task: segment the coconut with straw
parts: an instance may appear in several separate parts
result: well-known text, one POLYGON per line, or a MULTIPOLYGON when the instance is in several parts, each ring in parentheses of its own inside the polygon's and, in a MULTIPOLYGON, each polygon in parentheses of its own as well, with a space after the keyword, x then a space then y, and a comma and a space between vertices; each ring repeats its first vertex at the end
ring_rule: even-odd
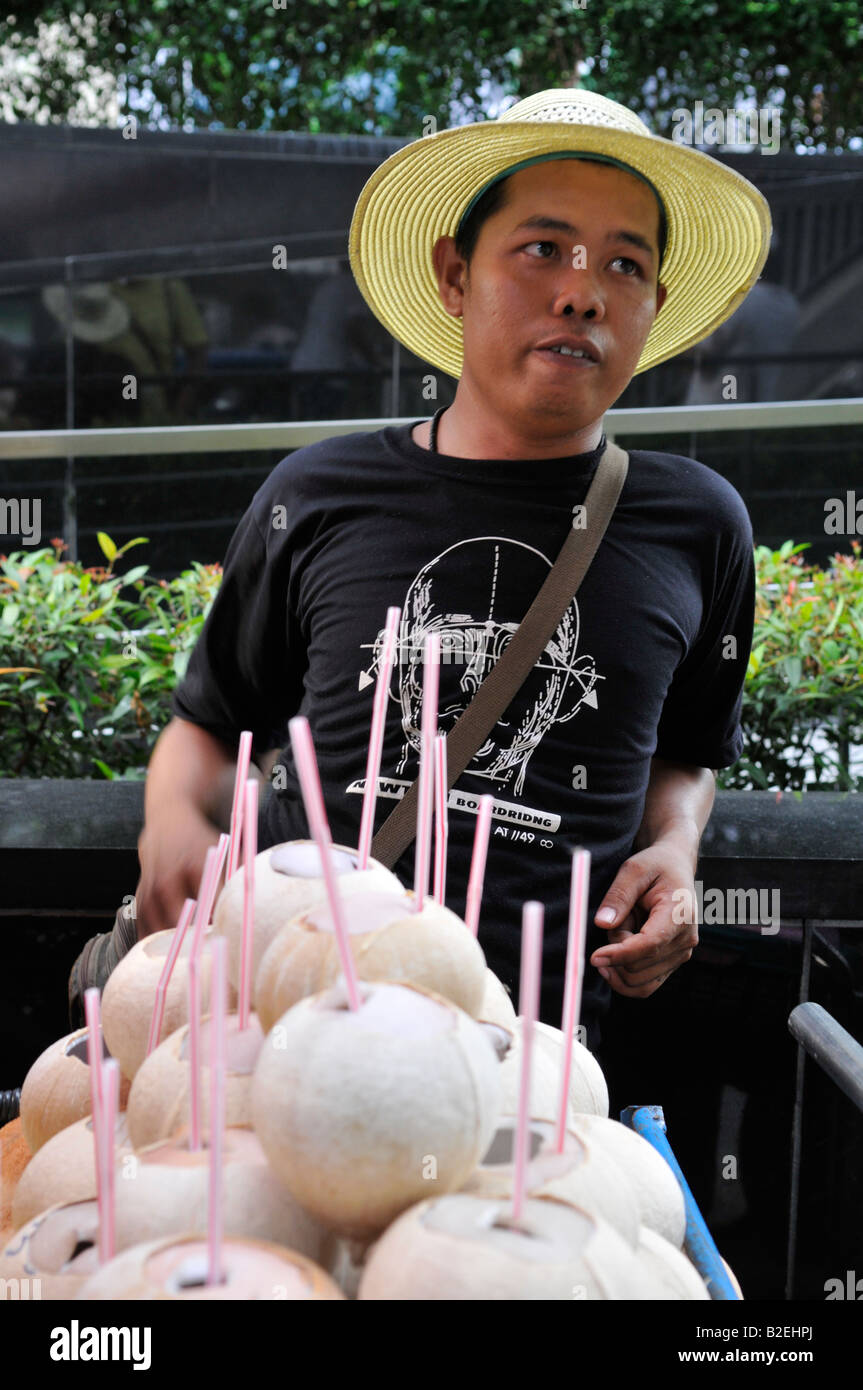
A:
MULTIPOLYGON (((91 1073, 88 1048, 88 1034, 86 1026, 54 1042, 32 1064, 23 1083, 20 1101, 20 1115, 24 1136, 30 1151, 33 1155, 56 1134, 92 1113, 91 1088, 91 1073)), ((101 1031, 96 1054, 98 1060, 111 1055, 101 1031)), ((129 1082, 123 1081, 120 1092, 120 1104, 124 1109, 129 1095, 129 1082)))
POLYGON ((411 986, 381 982, 358 982, 336 877, 330 862, 330 837, 310 732, 306 719, 297 716, 289 726, 307 814, 320 851, 344 977, 327 992, 306 998, 289 1010, 269 1033, 256 1069, 252 1099, 255 1130, 273 1167, 295 1197, 320 1220, 342 1234, 365 1239, 377 1233, 402 1210, 428 1191, 453 1189, 469 1175, 488 1143, 497 1113, 497 1060, 480 1026, 449 1001, 411 986))
POLYGON ((534 1199, 527 1197, 531 1134, 531 1052, 538 1009, 542 948, 542 907, 534 902, 524 904, 520 999, 523 1045, 511 1197, 502 1201, 461 1193, 421 1202, 400 1216, 373 1247, 361 1276, 359 1300, 535 1300, 643 1298, 650 1296, 633 1249, 612 1227, 589 1211, 548 1198, 534 1199))
MULTIPOLYGON (((49 1207, 96 1198, 97 1182, 92 1117, 89 1115, 54 1135, 30 1161, 22 1174, 15 1191, 12 1206, 13 1230, 18 1230, 49 1207)), ((128 1134, 126 1113, 121 1111, 116 1115, 114 1144, 116 1155, 121 1158, 134 1152, 128 1134)))
MULTIPOLYGON (((210 1119, 204 1240, 194 1228, 197 1212, 188 1211, 181 1231, 164 1240, 133 1245, 84 1286, 79 1297, 94 1299, 248 1299, 276 1297, 275 1288, 284 1287, 280 1297, 296 1299, 343 1298, 324 1272, 297 1252, 284 1250, 270 1241, 225 1238, 225 1190, 224 1173, 227 1051, 226 1015, 227 999, 226 943, 220 939, 213 946, 213 1008, 211 1027, 209 1115, 210 1119)), ((176 1177, 183 1178, 183 1167, 162 1164, 162 1184, 174 1187, 174 1202, 179 1195, 176 1177)), ((193 1126, 198 1106, 192 1105, 193 1126)))
MULTIPOLYGON (((400 981, 413 984, 449 999, 474 1017, 480 1012, 486 988, 486 966, 481 948, 460 918, 442 903, 445 878, 445 764, 438 744, 438 827, 434 898, 427 895, 432 828, 431 797, 435 782, 435 750, 439 673, 439 634, 428 634, 425 644, 418 810, 414 893, 367 892, 344 901, 341 910, 351 938, 352 953, 360 979, 400 981)), ((264 1027, 268 1030, 283 1013, 305 997, 328 987, 339 973, 339 955, 331 907, 324 902, 283 927, 267 949, 256 978, 255 1001, 264 1027)))
MULTIPOLYGON (((256 981, 264 954, 282 927, 325 899, 322 866, 314 840, 295 840, 264 850, 256 859, 254 871, 255 933, 251 966, 253 1001, 257 1008, 256 981)), ((376 684, 358 850, 342 844, 333 846, 333 862, 340 879, 340 889, 343 897, 368 891, 401 893, 403 887, 397 877, 370 855, 387 700, 400 609, 389 608, 384 646, 376 684)), ((229 944, 229 978, 239 988, 241 964, 241 932, 244 892, 248 891, 241 875, 231 875, 216 905, 214 920, 216 930, 226 936, 229 944)))
MULTIPOLYGON (((196 925, 202 920, 207 928, 220 873, 229 849, 229 836, 222 835, 217 846, 208 850, 197 901, 185 901, 175 930, 152 934, 139 941, 118 964, 107 980, 103 994, 102 1011, 107 1041, 125 1076, 131 1081, 162 1039, 171 1035, 188 1021, 188 974, 192 943, 187 930, 194 919, 196 925)), ((201 987, 205 1000, 209 998, 209 930, 204 935, 201 987)))

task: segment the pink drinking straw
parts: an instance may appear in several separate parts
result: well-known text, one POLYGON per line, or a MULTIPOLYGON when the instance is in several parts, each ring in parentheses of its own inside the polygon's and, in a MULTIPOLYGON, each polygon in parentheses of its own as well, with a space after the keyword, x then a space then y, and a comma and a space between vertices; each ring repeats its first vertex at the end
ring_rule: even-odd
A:
POLYGON ((324 804, 323 794, 308 720, 303 716, 294 716, 288 724, 292 747, 308 822, 320 856, 327 895, 331 912, 351 1010, 358 1010, 361 1006, 356 973, 342 901, 336 883, 337 876, 332 856, 332 842, 324 804))
POLYGON ((485 794, 480 798, 466 901, 465 922, 472 934, 477 937, 480 910, 484 881, 493 805, 493 795, 485 794))
POLYGON ((515 1224, 520 1221, 524 1204, 529 1156, 531 1067, 534 1028, 538 1013, 542 957, 543 905, 532 901, 524 904, 523 913, 519 1007, 521 1022, 521 1041, 522 1049, 517 1124, 512 1219, 515 1224))
POLYGON ((574 1031, 580 1015, 586 932, 586 923, 590 859, 590 851, 580 848, 573 851, 564 1003, 562 1023, 563 1051, 555 1139, 555 1151, 563 1154, 566 1134, 574 1031))
MULTIPOLYGON (((210 1149, 208 1199, 208 1262, 207 1285, 222 1283, 223 1201, 223 1156, 226 1103, 226 1053, 227 972, 226 965, 227 942, 223 936, 213 940, 211 951, 210 1068, 210 1110, 209 1127, 210 1149)), ((248 815, 249 804, 247 799, 243 815, 248 815)))
POLYGON ((257 854, 258 782, 250 778, 245 785, 243 843, 244 856, 243 907, 238 1010, 239 1016, 239 1030, 246 1030, 249 1026, 251 997, 254 914, 254 893, 255 859, 257 854))
POLYGON ((114 1147, 119 1089, 119 1066, 115 1059, 105 1059, 101 1067, 102 1110, 99 1135, 96 1141, 96 1164, 99 1225, 99 1262, 103 1265, 115 1257, 115 1184, 114 1147))
POLYGON ((448 826, 447 803, 448 798, 446 736, 437 733, 434 743, 435 769, 435 851, 434 900, 441 905, 445 905, 446 866, 448 839, 448 826))
POLYGON ((434 780, 433 749, 437 726, 439 679, 440 634, 430 633, 425 636, 418 801, 418 827, 416 840, 414 890, 415 899, 414 912, 422 912, 428 882, 430 857, 434 780))
POLYGON ((388 607, 383 651, 378 671, 374 700, 371 733, 367 761, 365 787, 358 850, 358 869, 367 870, 373 833, 373 826, 386 716, 386 707, 401 611, 399 607, 388 607))
POLYGON ((164 1019, 167 992, 173 970, 179 955, 185 935, 196 906, 196 900, 186 899, 180 913, 156 990, 153 1013, 151 1019, 147 1048, 148 1057, 159 1043, 164 1019))
POLYGON ((190 1150, 201 1150, 200 1064, 201 958, 204 930, 208 923, 215 888, 228 837, 223 835, 218 846, 210 846, 207 851, 197 903, 188 968, 188 1026, 190 1078, 189 1086, 190 1104, 190 1123, 189 1146, 190 1150))
POLYGON ((94 1136, 95 1141, 98 1133, 102 1107, 101 1068, 103 1053, 100 1014, 100 992, 98 988, 92 987, 85 991, 84 1000, 87 1031, 87 1051, 94 1136))
POLYGON ((244 807, 243 792, 248 777, 251 758, 253 736, 250 731, 243 731, 240 737, 230 822, 230 848, 228 854, 226 881, 233 875, 239 862, 244 807))

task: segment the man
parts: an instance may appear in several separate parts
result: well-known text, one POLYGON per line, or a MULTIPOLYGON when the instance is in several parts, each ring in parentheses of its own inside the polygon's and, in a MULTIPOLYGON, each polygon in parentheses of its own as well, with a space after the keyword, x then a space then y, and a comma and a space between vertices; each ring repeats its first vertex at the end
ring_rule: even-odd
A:
MULTIPOLYGON (((459 379, 453 405, 432 420, 315 444, 284 459, 258 493, 231 541, 220 592, 175 698, 175 717, 158 742, 148 774, 138 902, 138 933, 173 925, 183 897, 196 895, 205 850, 214 840, 217 791, 230 783, 239 731, 252 728, 259 762, 295 712, 310 718, 334 840, 356 844, 376 661, 387 606, 402 608, 401 656, 388 710, 376 826, 417 773, 417 712, 407 657, 426 629, 462 633, 463 659, 441 665, 441 728, 448 731, 483 676, 489 644, 496 655, 526 613, 582 502, 604 447, 602 418, 635 373, 692 345, 731 313, 757 277, 767 251, 769 216, 760 193, 709 157, 652 136, 634 114, 594 93, 540 92, 494 122, 442 132, 396 152, 370 179, 357 204, 350 240, 352 269, 374 313, 411 351, 459 379)), ((516 986, 522 901, 545 903, 542 1016, 560 1022, 571 853, 580 844, 591 850, 590 932, 582 1015, 592 1047, 612 992, 645 999, 690 955, 698 937, 692 907, 698 843, 714 799, 714 771, 739 757, 741 692, 753 633, 754 581, 751 528, 741 498, 725 480, 691 459, 633 449, 627 479, 601 546, 555 638, 452 792, 496 796, 479 936, 490 964, 510 988, 516 986)), ((278 758, 280 777, 260 826, 261 846, 309 834, 289 747, 278 758)), ((462 911, 475 821, 451 796, 447 902, 462 911)), ((393 867, 403 882, 413 882, 413 847, 393 867)))

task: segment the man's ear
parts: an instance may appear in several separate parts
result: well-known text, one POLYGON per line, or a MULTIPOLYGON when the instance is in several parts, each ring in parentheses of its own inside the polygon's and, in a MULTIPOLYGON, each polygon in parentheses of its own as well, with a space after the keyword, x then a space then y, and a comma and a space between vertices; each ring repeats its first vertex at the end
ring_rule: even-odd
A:
POLYGON ((454 238, 450 236, 442 236, 436 242, 433 249, 433 265, 442 304, 447 313, 456 318, 461 318, 463 313, 464 287, 467 276, 467 264, 456 251, 454 238))
POLYGON ((660 283, 657 285, 656 306, 656 315, 658 315, 667 297, 667 288, 664 284, 660 283))

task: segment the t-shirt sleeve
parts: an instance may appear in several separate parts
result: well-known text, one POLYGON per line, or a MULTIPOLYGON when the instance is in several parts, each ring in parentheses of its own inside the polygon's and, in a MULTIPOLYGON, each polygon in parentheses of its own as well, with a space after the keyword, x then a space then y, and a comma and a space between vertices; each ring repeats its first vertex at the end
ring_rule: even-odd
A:
POLYGON ((715 559, 707 562, 705 609, 698 635, 676 670, 665 699, 657 733, 656 756, 716 769, 732 765, 741 755, 745 744, 741 721, 744 683, 753 639, 756 582, 751 523, 741 498, 734 507, 714 552, 715 559))
POLYGON ((234 748, 243 729, 252 730, 255 753, 284 743, 287 720, 300 709, 307 660, 301 626, 290 601, 291 535, 289 527, 277 532, 271 526, 270 483, 262 487, 237 527, 225 557, 222 582, 191 655, 184 677, 175 690, 172 704, 173 714, 193 722, 234 748))

